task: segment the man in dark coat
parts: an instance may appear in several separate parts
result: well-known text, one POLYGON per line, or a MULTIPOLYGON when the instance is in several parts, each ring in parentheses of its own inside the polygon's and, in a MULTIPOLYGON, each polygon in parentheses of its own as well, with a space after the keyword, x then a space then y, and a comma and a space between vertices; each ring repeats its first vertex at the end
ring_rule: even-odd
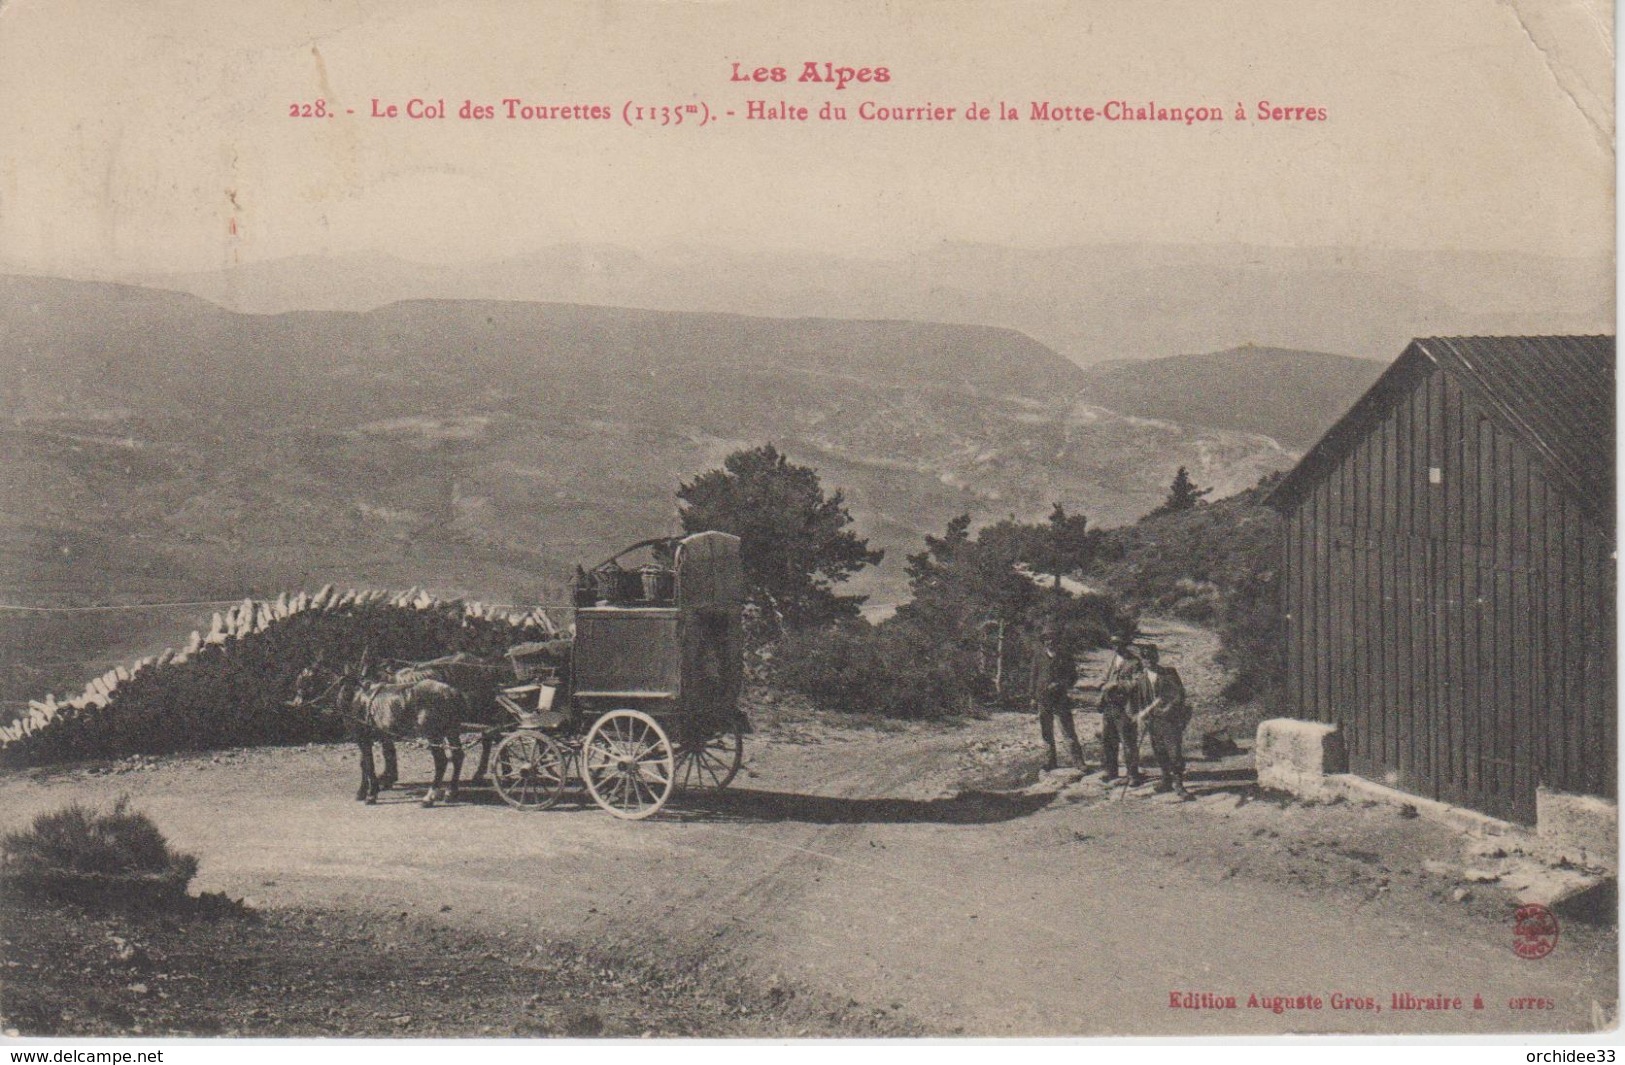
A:
POLYGON ((1071 690, 1077 679, 1076 653, 1068 628, 1060 619, 1048 618, 1041 627, 1039 646, 1034 655, 1031 682, 1032 699, 1039 716, 1041 735, 1047 750, 1046 770, 1056 769, 1058 763, 1054 732, 1054 721, 1058 718, 1066 738, 1073 762, 1080 770, 1085 767, 1084 755, 1076 730, 1070 699, 1071 690))
POLYGON ((1148 644, 1138 649, 1143 667, 1130 705, 1139 724, 1149 730, 1154 754, 1162 772, 1155 788, 1159 793, 1171 791, 1183 798, 1188 795, 1184 782, 1185 764, 1183 753, 1183 736, 1191 715, 1182 679, 1172 666, 1160 663, 1157 647, 1148 644))

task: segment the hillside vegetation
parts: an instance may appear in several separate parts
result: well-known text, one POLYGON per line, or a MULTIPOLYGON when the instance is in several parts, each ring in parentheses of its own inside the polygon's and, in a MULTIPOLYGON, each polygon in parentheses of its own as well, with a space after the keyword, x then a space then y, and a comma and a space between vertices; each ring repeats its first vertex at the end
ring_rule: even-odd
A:
POLYGON ((911 718, 936 718, 995 708, 1029 707, 1035 694, 1031 688, 1034 660, 1046 630, 1075 653, 1103 647, 1136 628, 1134 620, 1111 595, 1066 581, 1065 576, 1092 573, 1106 537, 1083 515, 1069 515, 1057 504, 1046 522, 999 521, 972 532, 969 514, 952 519, 941 536, 925 536, 924 549, 907 557, 911 598, 881 623, 841 622, 789 634, 772 649, 774 681, 805 694, 825 708, 911 718))
POLYGON ((925 551, 907 556, 912 598, 880 624, 844 623, 792 635, 772 650, 775 680, 831 709, 877 712, 905 717, 937 717, 998 706, 1027 706, 1032 696, 1026 684, 1039 633, 1048 617, 1064 619, 1075 650, 1098 648, 1135 631, 1155 640, 1158 620, 1175 620, 1213 630, 1220 642, 1216 661, 1228 678, 1210 718, 1244 733, 1278 703, 1283 675, 1278 573, 1280 517, 1263 502, 1280 475, 1270 475, 1246 491, 1210 503, 1190 482, 1176 477, 1169 500, 1135 523, 1099 531, 1058 506, 1047 523, 996 522, 973 532, 967 515, 950 522, 943 536, 925 536, 925 551), (1063 590, 1055 589, 1052 574, 1061 574, 1063 590))
POLYGON ((1263 502, 1279 477, 1271 476, 1245 492, 1171 513, 1153 514, 1132 525, 1107 531, 1099 577, 1131 610, 1148 615, 1170 617, 1215 629, 1221 640, 1219 663, 1232 673, 1224 696, 1236 702, 1272 706, 1283 678, 1278 574, 1280 543, 1279 516, 1263 502))

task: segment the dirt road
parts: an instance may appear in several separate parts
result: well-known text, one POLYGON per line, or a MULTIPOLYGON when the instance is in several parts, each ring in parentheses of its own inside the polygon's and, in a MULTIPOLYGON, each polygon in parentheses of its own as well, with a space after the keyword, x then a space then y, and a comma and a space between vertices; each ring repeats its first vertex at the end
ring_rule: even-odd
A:
MULTIPOLYGON (((249 751, 165 760, 120 773, 20 773, 0 780, 0 830, 73 799, 106 802, 126 792, 183 848, 203 858, 196 888, 249 897, 257 907, 318 906, 405 912, 522 937, 535 933, 628 944, 653 952, 705 942, 737 959, 753 979, 808 985, 912 1017, 932 1033, 991 1035, 1409 1030, 1418 1031, 1588 1030, 1617 997, 1612 931, 1565 926, 1557 951, 1537 962, 1513 954, 1509 895, 1485 884, 1465 903, 1451 899, 1455 881, 1422 868, 1426 856, 1453 858, 1461 844, 1441 829, 1380 810, 1289 805, 1253 798, 1243 758, 1192 767, 1197 801, 1181 804, 1057 779, 1023 788, 1037 776, 1032 718, 1005 714, 957 728, 843 729, 825 719, 782 723, 752 739, 750 762, 732 794, 677 802, 653 821, 622 823, 589 806, 521 814, 476 791, 458 805, 424 810, 399 790, 376 808, 354 803, 355 754, 341 747, 249 751), (1393 1013, 1394 993, 1463 998, 1464 1010, 1393 1013), (1235 997, 1235 1010, 1173 1008, 1171 992, 1235 997), (1247 1008, 1250 996, 1320 996, 1321 1009, 1247 1008), (1383 1009, 1333 1010, 1334 991, 1383 1009), (1551 1009, 1510 1010, 1509 999, 1548 998, 1551 1009)), ((427 770, 426 753, 402 752, 408 778, 427 770)))

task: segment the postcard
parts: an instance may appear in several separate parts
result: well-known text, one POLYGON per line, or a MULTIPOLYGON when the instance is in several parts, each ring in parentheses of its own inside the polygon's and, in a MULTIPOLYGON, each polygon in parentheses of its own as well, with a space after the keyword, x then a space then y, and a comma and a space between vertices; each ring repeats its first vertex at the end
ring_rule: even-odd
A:
POLYGON ((1614 9, 1606 0, 819 2, 314 0, 8 1, 0 5, 0 887, 0 1026, 9 1042, 59 1040, 1096 1037, 1609 1035, 1618 1025, 1614 9))

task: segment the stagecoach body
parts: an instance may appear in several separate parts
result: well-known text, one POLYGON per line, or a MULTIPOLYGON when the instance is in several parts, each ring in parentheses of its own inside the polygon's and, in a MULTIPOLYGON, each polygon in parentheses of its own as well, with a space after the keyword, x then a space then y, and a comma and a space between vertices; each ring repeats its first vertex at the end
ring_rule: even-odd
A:
MULTIPOLYGON (((615 555, 578 580, 574 635, 568 670, 532 669, 523 652, 514 657, 516 673, 534 673, 542 683, 508 690, 520 728, 508 733, 496 750, 493 768, 498 791, 511 805, 536 810, 556 803, 568 781, 578 776, 599 805, 618 817, 641 818, 658 811, 675 788, 726 787, 741 765, 745 724, 738 706, 743 682, 743 577, 737 536, 707 531, 677 540, 644 541, 615 555), (652 560, 630 569, 622 561, 643 551, 652 554, 652 560), (541 689, 534 713, 516 704, 541 689)), ((544 644, 534 654, 546 657, 544 644)))
POLYGON ((742 682, 742 580, 737 537, 709 531, 688 537, 676 544, 668 601, 665 585, 639 572, 641 590, 655 593, 650 597, 576 608, 573 701, 585 710, 632 706, 671 720, 679 728, 724 722, 736 714, 742 682))

